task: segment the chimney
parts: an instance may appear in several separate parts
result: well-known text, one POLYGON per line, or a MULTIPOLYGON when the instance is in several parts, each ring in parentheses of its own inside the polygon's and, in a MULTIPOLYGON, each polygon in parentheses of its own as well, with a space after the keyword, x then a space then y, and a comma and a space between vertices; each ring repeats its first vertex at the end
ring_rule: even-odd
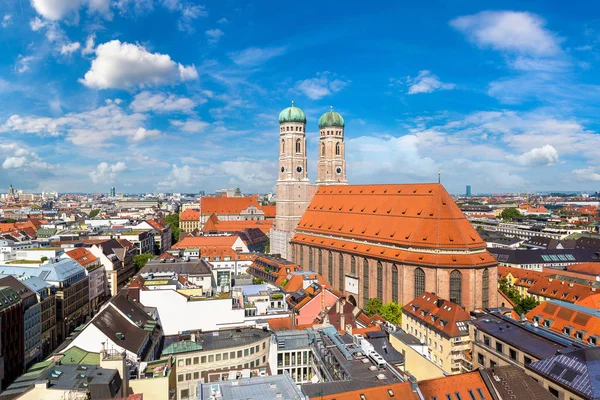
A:
POLYGON ((345 327, 345 315, 342 313, 340 316, 340 329, 344 329, 345 327))
MULTIPOLYGON (((338 300, 336 303, 336 313, 339 314, 340 314, 340 306, 341 300, 338 300)), ((343 324, 342 325, 343 327, 343 324)))

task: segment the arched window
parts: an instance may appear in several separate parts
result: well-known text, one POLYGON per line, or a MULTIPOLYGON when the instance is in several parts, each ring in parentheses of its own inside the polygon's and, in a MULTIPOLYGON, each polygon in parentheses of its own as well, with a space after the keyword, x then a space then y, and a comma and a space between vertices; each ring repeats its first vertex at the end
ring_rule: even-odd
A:
POLYGON ((281 144, 281 152, 282 154, 285 153, 285 140, 282 139, 281 144))
POLYGON ((418 297, 425 292, 425 275, 424 271, 420 268, 418 268, 414 270, 414 298, 418 297))
POLYGON ((488 269, 485 269, 482 274, 482 308, 488 308, 489 306, 489 273, 488 269))
POLYGON ((354 256, 352 256, 351 259, 351 274, 356 274, 356 260, 354 256))
POLYGON ((298 246, 299 248, 299 253, 300 251, 299 258, 299 264, 302 269, 303 267, 303 246, 298 246))
POLYGON ((313 271, 312 270, 313 266, 313 248, 311 247, 309 247, 309 270, 313 271))
POLYGON ((450 294, 450 301, 462 306, 462 274, 457 270, 453 270, 450 274, 449 290, 450 294))
POLYGON ((335 153, 336 155, 340 155, 340 143, 336 143, 335 153))
POLYGON ((322 261, 322 251, 320 248, 318 251, 318 264, 317 269, 318 267, 318 273, 322 275, 323 274, 322 261))
POLYGON ((333 280, 333 252, 331 251, 329 251, 328 256, 328 276, 327 278, 329 283, 332 284, 333 280))
POLYGON ((301 151, 301 143, 300 139, 297 139, 296 142, 296 153, 300 153, 301 151))
POLYGON ((394 263, 392 266, 392 301, 396 303, 398 303, 398 269, 397 267, 394 263))
POLYGON ((383 267, 381 262, 377 262, 377 298, 378 298, 383 301, 383 267))
POLYGON ((368 260, 364 258, 363 267, 363 297, 364 303, 363 305, 364 307, 369 299, 369 269, 368 260))
POLYGON ((345 275, 344 270, 344 263, 343 254, 341 253, 339 254, 338 269, 338 275, 339 273, 338 280, 338 285, 339 283, 338 289, 341 291, 345 290, 344 289, 344 279, 345 275))
POLYGON ((321 145, 321 156, 324 157, 325 155, 325 145, 323 142, 321 145))

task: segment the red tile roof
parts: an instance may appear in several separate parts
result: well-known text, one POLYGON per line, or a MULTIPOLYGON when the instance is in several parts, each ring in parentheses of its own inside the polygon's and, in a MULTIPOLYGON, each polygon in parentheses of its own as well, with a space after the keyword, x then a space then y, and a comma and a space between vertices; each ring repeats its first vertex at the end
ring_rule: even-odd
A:
POLYGON ((425 292, 425 293, 409 302, 402 308, 404 313, 408 314, 425 324, 443 333, 449 337, 463 336, 468 335, 468 326, 466 322, 471 320, 470 316, 465 309, 450 301, 443 299, 431 293, 425 292))
POLYGON ((571 327, 570 337, 576 338, 577 332, 583 333, 582 340, 587 342, 590 336, 595 336, 600 337, 600 318, 596 316, 597 308, 589 308, 589 312, 586 312, 586 307, 579 304, 577 310, 549 302, 543 302, 525 315, 529 321, 534 321, 534 317, 538 317, 538 325, 544 325, 544 321, 549 320, 550 324, 549 329, 560 334, 564 334, 564 327, 571 327))
POLYGON ((422 394, 425 399, 429 399, 436 398, 442 400, 449 398, 453 399, 458 398, 455 393, 459 393, 462 399, 471 399, 470 390, 477 399, 481 398, 478 393, 479 389, 485 399, 491 399, 493 398, 479 372, 474 370, 474 372, 464 373, 456 375, 452 375, 440 378, 422 381, 418 384, 422 394))
POLYGON ((200 215, 199 211, 191 209, 188 209, 183 212, 179 214, 179 220, 182 221, 199 221, 200 219, 200 215))
POLYGON ((98 260, 90 251, 83 247, 79 247, 69 251, 65 252, 68 256, 74 260, 82 266, 85 267, 97 261, 98 260))
POLYGON ((179 242, 173 245, 172 248, 177 249, 195 248, 211 246, 220 247, 227 247, 232 248, 235 242, 239 237, 238 235, 231 235, 229 236, 205 236, 191 237, 189 236, 184 238, 179 242))
POLYGON ((552 299, 560 300, 573 303, 586 297, 594 293, 596 291, 590 286, 588 286, 577 283, 572 283, 557 279, 545 278, 539 280, 527 290, 530 295, 537 295, 552 299))
POLYGON ((566 267, 568 271, 573 272, 577 272, 583 274, 589 275, 600 276, 600 263, 591 262, 589 263, 574 264, 566 267))
POLYGON ((260 206, 255 197, 202 197, 200 210, 201 210, 202 215, 218 214, 216 215, 231 214, 239 214, 250 206, 253 205, 260 209, 260 206))
MULTIPOLYGON (((313 397, 309 398, 312 400, 361 400, 363 397, 368 400, 390 399, 390 398, 402 400, 419 400, 418 396, 411 388, 410 383, 406 382, 401 383, 387 384, 369 388, 364 388, 351 391, 337 393, 329 395, 313 397), (390 390, 393 396, 390 394, 390 390)), ((446 399, 441 397, 439 399, 441 400, 446 399)), ((464 397, 466 400, 468 397, 464 397)))
POLYGON ((263 233, 268 234, 273 226, 274 220, 251 220, 229 221, 223 221, 219 220, 216 214, 212 214, 203 226, 202 231, 205 232, 233 232, 242 231, 246 229, 256 228, 260 229, 263 233))
POLYGON ((261 206, 262 211, 263 210, 265 218, 275 218, 276 216, 276 206, 274 205, 268 205, 266 206, 261 206))

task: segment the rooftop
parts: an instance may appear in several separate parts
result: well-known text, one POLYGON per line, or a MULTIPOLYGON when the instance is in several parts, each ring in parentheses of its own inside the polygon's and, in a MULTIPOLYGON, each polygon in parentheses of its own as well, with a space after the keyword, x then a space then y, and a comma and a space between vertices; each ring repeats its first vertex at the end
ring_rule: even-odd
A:
POLYGON ((164 338, 163 355, 183 353, 195 351, 209 351, 228 348, 245 346, 270 337, 270 332, 261 329, 249 328, 235 329, 208 332, 202 332, 196 331, 183 333, 178 335, 166 336, 164 338))
POLYGON ((493 399, 483 379, 478 371, 473 372, 465 373, 438 378, 419 382, 419 387, 424 398, 427 399, 445 399, 454 400, 467 399, 486 400, 493 399))
POLYGON ((288 374, 280 375, 246 378, 234 381, 226 381, 198 384, 198 400, 221 400, 250 399, 273 400, 279 399, 294 400, 304 400, 305 397, 288 374))

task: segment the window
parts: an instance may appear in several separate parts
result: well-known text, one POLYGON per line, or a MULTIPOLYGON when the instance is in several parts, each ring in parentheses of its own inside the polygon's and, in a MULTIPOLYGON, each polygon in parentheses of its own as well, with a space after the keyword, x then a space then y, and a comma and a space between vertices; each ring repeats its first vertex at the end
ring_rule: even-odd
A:
POLYGON ((516 361, 517 359, 517 353, 515 349, 510 348, 509 351, 509 355, 511 359, 516 361))
POLYGON ((255 348, 253 347, 251 348, 250 349, 250 354, 254 354, 255 350, 255 348))
POLYGON ((425 275, 424 271, 420 268, 418 268, 414 270, 414 298, 418 297, 425 292, 425 275))
POLYGON ((193 374, 193 378, 194 380, 198 380, 199 378, 199 372, 194 372, 193 374))
POLYGON ((524 364, 527 365, 531 364, 532 363, 532 359, 526 356, 524 356, 524 364))
POLYGON ((383 268, 382 263, 378 261, 377 264, 377 297, 381 300, 383 301, 383 268))
POLYGON ((397 267, 394 263, 392 266, 392 301, 396 303, 398 303, 398 271, 397 267))
POLYGON ((187 373, 186 375, 186 379, 185 379, 186 381, 190 381, 192 376, 191 373, 187 373))
POLYGON ((339 269, 338 274, 338 281, 339 287, 337 288, 341 291, 345 290, 344 289, 344 263, 343 254, 341 253, 339 254, 338 269, 339 269))
POLYGON ((318 273, 322 275, 323 274, 322 263, 322 251, 320 248, 318 251, 318 264, 317 269, 318 267, 318 273))
POLYGON ((229 354, 227 353, 223 353, 223 360, 228 360, 229 358, 229 354))
POLYGON ((302 269, 303 267, 304 262, 303 257, 303 246, 298 246, 299 248, 299 254, 300 252, 299 259, 299 264, 302 269))
POLYGON ((328 256, 328 275, 327 280, 330 282, 332 282, 333 274, 333 252, 331 251, 329 251, 328 256))
POLYGON ((450 274, 449 293, 450 291, 450 301, 462 306, 462 274, 457 270, 453 270, 450 274))
POLYGON ((214 362, 214 355, 209 355, 208 357, 208 361, 209 363, 214 362))
POLYGON ((490 368, 494 368, 498 365, 497 364, 495 361, 491 360, 490 361, 490 368))
POLYGON ((184 376, 183 374, 179 374, 178 377, 178 382, 183 382, 184 380, 184 376))
POLYGON ((313 264, 313 248, 311 247, 309 247, 309 255, 308 253, 309 261, 309 270, 311 270, 312 272, 313 264))
POLYGON ((490 347, 491 343, 490 341, 490 337, 485 335, 484 336, 484 342, 485 346, 490 347))
POLYGON ((189 389, 182 389, 181 392, 181 396, 179 396, 183 399, 184 399, 189 397, 189 389))
POLYGON ((482 307, 484 308, 488 308, 489 306, 489 274, 488 269, 485 269, 482 274, 482 307))
POLYGON ((185 361, 185 365, 188 366, 192 365, 191 364, 191 361, 193 361, 189 358, 188 357, 185 361))
POLYGON ((230 359, 235 359, 235 351, 231 351, 233 352, 230 352, 230 359))
POLYGON ((559 398, 559 391, 556 389, 550 386, 548 386, 548 390, 554 397, 559 398))
POLYGON ((199 364, 199 357, 194 357, 193 360, 193 364, 195 365, 199 364))
POLYGON ((297 139, 296 142, 296 153, 301 153, 301 143, 300 139, 297 139))
POLYGON ((242 356, 242 352, 243 351, 239 350, 237 352, 237 358, 241 358, 242 356))
POLYGON ((178 365, 179 367, 183 367, 184 360, 183 359, 179 359, 181 360, 178 360, 178 365))
POLYGON ((335 152, 336 155, 340 155, 341 153, 340 143, 338 143, 340 142, 336 143, 335 152))
POLYGON ((321 145, 321 157, 324 157, 325 155, 325 145, 323 142, 321 145))
POLYGON ((206 356, 202 356, 201 359, 201 363, 203 363, 203 364, 207 362, 207 358, 206 356))
POLYGON ((216 361, 221 361, 221 354, 216 354, 215 362, 216 361))
POLYGON ((352 256, 351 259, 351 274, 356 274, 356 260, 354 256, 352 256))
POLYGON ((369 269, 368 260, 364 258, 363 265, 363 298, 365 306, 369 298, 369 269))
POLYGON ((482 355, 484 354, 478 353, 478 363, 480 366, 485 367, 485 357, 482 355))
POLYGON ((245 357, 249 355, 249 349, 244 349, 244 355, 245 357))
POLYGON ((503 353, 503 344, 497 341, 496 344, 496 351, 500 353, 503 353))
POLYGON ((264 350, 266 346, 266 344, 264 341, 262 344, 262 349, 264 350))
POLYGON ((285 140, 282 139, 281 144, 281 152, 282 154, 285 153, 285 140))

